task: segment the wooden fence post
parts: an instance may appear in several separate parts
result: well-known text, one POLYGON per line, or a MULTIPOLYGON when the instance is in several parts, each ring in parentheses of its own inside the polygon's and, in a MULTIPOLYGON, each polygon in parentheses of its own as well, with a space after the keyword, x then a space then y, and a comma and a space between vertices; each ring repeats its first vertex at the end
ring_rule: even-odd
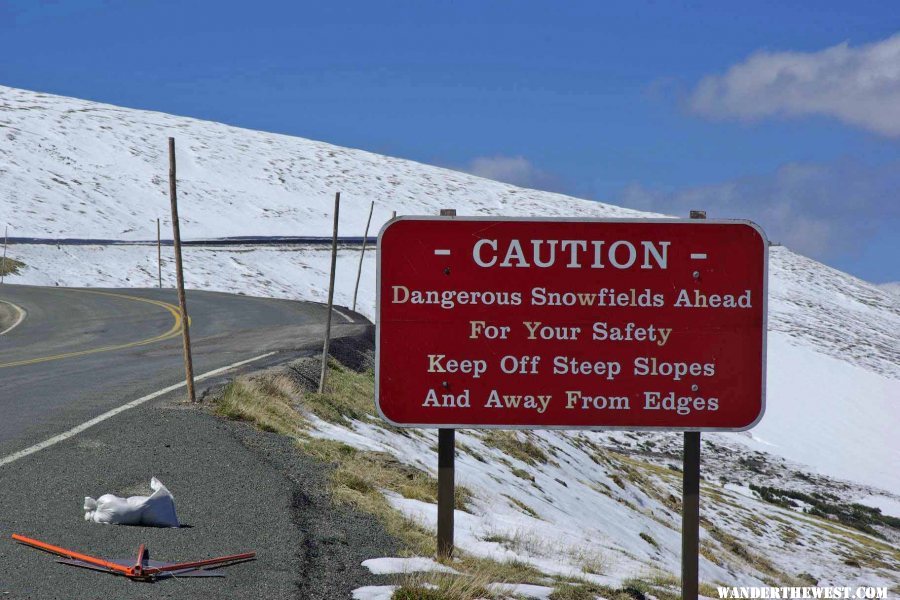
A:
POLYGON ((332 247, 330 278, 328 297, 325 338, 324 342, 319 386, 318 393, 324 393, 326 384, 328 358, 330 342, 330 336, 333 307, 334 285, 335 280, 337 247, 339 218, 340 196, 340 192, 335 193, 334 217, 332 247))
POLYGON ((356 312, 358 290, 360 282, 366 248, 367 245, 368 235, 374 208, 374 201, 372 201, 370 207, 367 223, 365 230, 362 248, 360 256, 359 265, 355 288, 354 292, 352 310, 356 312))
POLYGON ((169 136, 168 140, 169 160, 169 180, 175 261, 176 268, 177 290, 182 321, 183 353, 189 402, 196 402, 190 338, 190 326, 185 295, 179 221, 177 203, 175 139, 169 136))
POLYGON ((7 255, 8 233, 8 223, 5 227, 4 239, 3 254, 2 261, 0 261, 0 286, 4 283, 5 276, 5 272, 7 268, 7 255))
POLYGON ((161 262, 161 228, 160 219, 158 218, 156 219, 157 229, 157 246, 158 268, 158 286, 161 290, 162 286, 161 271, 162 271, 161 262))

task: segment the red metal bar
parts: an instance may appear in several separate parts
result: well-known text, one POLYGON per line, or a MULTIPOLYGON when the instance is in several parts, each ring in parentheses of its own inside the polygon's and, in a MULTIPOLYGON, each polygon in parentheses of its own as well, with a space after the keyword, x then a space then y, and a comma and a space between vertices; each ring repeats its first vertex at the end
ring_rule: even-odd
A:
POLYGON ((126 575, 131 572, 131 568, 127 567, 101 559, 49 544, 17 534, 12 534, 12 539, 18 542, 53 554, 80 561, 97 566, 126 575))
POLYGON ((254 559, 257 553, 252 552, 187 562, 166 564, 158 567, 150 567, 146 565, 148 553, 146 548, 142 543, 139 547, 135 564, 129 567, 53 545, 17 534, 12 534, 12 538, 18 542, 66 558, 76 560, 120 574, 130 578, 149 579, 156 575, 176 571, 201 569, 205 567, 220 565, 254 559))
POLYGON ((198 569, 209 566, 254 559, 257 554, 253 552, 195 561, 169 564, 159 567, 148 568, 144 570, 145 575, 190 569, 198 569))

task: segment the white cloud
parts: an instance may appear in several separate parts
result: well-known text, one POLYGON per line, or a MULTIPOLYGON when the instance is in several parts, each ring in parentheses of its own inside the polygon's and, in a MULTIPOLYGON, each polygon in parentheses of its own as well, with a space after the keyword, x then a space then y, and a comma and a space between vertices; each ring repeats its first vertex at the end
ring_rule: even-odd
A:
POLYGON ((825 115, 888 137, 900 137, 900 32, 884 40, 852 48, 847 42, 816 52, 757 52, 744 61, 730 67, 724 74, 707 76, 700 81, 688 99, 690 109, 697 114, 712 118, 732 118, 752 120, 775 116, 825 115))
POLYGON ((499 156, 481 157, 475 158, 466 166, 462 170, 478 176, 528 188, 556 191, 562 191, 560 182, 555 176, 534 166, 529 160, 521 156, 499 156))
POLYGON ((867 238, 883 228, 900 224, 900 202, 896 196, 900 186, 900 162, 874 168, 850 162, 828 164, 790 163, 771 174, 744 178, 732 181, 671 191, 647 188, 639 184, 632 184, 622 191, 615 203, 629 207, 685 217, 691 209, 707 210, 709 218, 746 218, 761 224, 771 240, 782 243, 802 253, 821 259, 825 259, 856 251, 866 244, 867 238))

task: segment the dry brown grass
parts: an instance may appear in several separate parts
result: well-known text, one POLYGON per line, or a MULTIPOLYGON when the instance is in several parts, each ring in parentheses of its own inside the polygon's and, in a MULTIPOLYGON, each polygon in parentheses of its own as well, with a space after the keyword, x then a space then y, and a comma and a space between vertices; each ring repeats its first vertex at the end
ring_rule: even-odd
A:
POLYGON ((282 385, 261 378, 241 377, 229 384, 219 398, 216 407, 216 412, 226 418, 251 422, 261 429, 294 437, 298 436, 306 427, 306 423, 295 409, 293 396, 284 390, 282 385))
POLYGON ((538 446, 525 435, 515 431, 491 430, 483 434, 482 439, 485 444, 500 450, 509 456, 517 459, 529 465, 546 464, 549 460, 547 453, 538 446))
POLYGON ((464 556, 447 563, 461 574, 435 573, 418 573, 402 575, 396 582, 401 586, 393 596, 393 600, 467 600, 508 598, 509 594, 501 586, 523 583, 541 584, 545 579, 544 575, 529 565, 516 561, 502 562, 468 556, 464 556))
POLYGON ((0 273, 4 276, 18 274, 20 270, 26 266, 23 262, 8 257, 4 258, 0 257, 0 273))
MULTIPOLYGON (((306 391, 285 371, 273 371, 238 378, 227 387, 218 399, 216 411, 227 418, 251 422, 261 429, 294 438, 300 450, 308 455, 333 465, 329 480, 329 490, 335 503, 350 506, 378 517, 388 532, 405 543, 409 552, 431 556, 436 552, 434 535, 403 516, 389 505, 382 492, 388 490, 406 497, 432 503, 437 502, 437 480, 429 474, 403 463, 388 453, 360 451, 344 443, 311 435, 308 415, 313 414, 322 419, 334 423, 344 424, 374 416, 374 406, 372 398, 374 382, 372 373, 357 373, 331 360, 327 393, 321 394, 306 391)), ((458 510, 467 510, 473 494, 465 486, 456 485, 455 505, 458 510)))

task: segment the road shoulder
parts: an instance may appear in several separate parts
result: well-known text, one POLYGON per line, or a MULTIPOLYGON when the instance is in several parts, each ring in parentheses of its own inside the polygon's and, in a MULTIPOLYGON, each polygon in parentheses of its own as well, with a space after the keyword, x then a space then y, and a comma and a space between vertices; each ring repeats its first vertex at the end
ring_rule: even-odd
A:
POLYGON ((230 422, 200 410, 167 400, 148 404, 103 423, 67 441, 2 468, 3 518, 0 527, 0 593, 10 598, 156 598, 160 596, 179 598, 349 598, 352 588, 386 582, 359 566, 364 559, 394 554, 396 546, 374 518, 332 505, 327 489, 329 466, 298 453, 289 438, 257 430, 244 423, 230 422), (141 542, 148 545, 157 560, 191 559, 256 550, 259 560, 225 569, 225 579, 200 579, 141 585, 118 578, 56 564, 50 556, 12 543, 8 537, 15 532, 85 552, 116 558, 130 557, 141 542), (109 493, 128 495, 147 493, 150 477, 157 476, 175 495, 179 517, 187 527, 176 529, 106 526, 83 521, 82 498, 109 493))

